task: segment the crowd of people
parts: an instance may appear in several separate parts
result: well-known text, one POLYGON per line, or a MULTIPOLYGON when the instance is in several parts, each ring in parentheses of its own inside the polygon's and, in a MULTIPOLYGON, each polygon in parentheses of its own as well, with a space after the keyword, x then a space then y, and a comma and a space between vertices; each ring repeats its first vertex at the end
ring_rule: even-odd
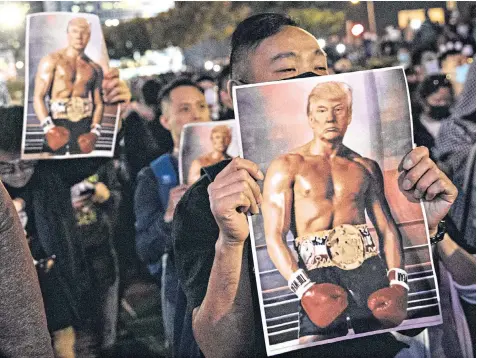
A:
MULTIPOLYGON (((195 183, 179 184, 178 154, 182 129, 185 124, 235 119, 230 88, 235 85, 290 79, 299 76, 318 76, 377 67, 366 61, 373 57, 392 58, 391 64, 404 66, 411 102, 415 148, 403 158, 402 171, 410 186, 400 183, 400 189, 410 200, 423 199, 430 236, 441 240, 432 247, 439 274, 444 324, 424 331, 376 335, 302 350, 289 356, 357 357, 375 355, 381 357, 415 357, 425 351, 436 357, 475 357, 475 136, 475 76, 475 24, 450 13, 445 25, 436 25, 427 16, 419 31, 404 31, 398 38, 390 36, 379 43, 364 37, 355 43, 347 56, 319 48, 317 39, 285 15, 267 13, 253 16, 238 25, 232 36, 230 62, 218 76, 201 73, 167 74, 136 79, 128 84, 120 80, 117 69, 105 74, 101 85, 110 103, 121 103, 121 127, 113 158, 91 158, 39 161, 20 159, 24 109, 18 106, 0 107, 0 169, 1 189, 0 212, 1 292, 0 355, 8 357, 66 357, 115 356, 119 304, 126 283, 134 276, 146 273, 159 286, 165 345, 171 357, 233 357, 265 356, 246 213, 257 214, 263 198, 257 183, 265 178, 256 164, 245 159, 220 157, 210 160, 195 183), (294 54, 283 60, 283 71, 269 66, 269 57, 284 52, 294 54)), ((333 294, 314 285, 315 294, 325 301, 332 299, 333 294)))

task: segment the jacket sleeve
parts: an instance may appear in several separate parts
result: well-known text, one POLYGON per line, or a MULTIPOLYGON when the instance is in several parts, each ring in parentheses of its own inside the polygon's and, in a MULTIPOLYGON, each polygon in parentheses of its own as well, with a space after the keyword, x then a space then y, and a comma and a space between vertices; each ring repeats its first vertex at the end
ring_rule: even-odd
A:
POLYGON ((0 183, 0 357, 53 357, 50 336, 48 331, 42 298, 37 275, 21 224, 19 220, 12 202, 1 182, 0 183))
POLYGON ((134 197, 134 211, 136 218, 135 224, 136 236, 136 247, 139 258, 146 263, 156 263, 164 253, 171 240, 171 223, 166 223, 163 218, 165 210, 160 201, 157 182, 151 169, 147 166, 138 174, 137 181, 137 185, 134 197))

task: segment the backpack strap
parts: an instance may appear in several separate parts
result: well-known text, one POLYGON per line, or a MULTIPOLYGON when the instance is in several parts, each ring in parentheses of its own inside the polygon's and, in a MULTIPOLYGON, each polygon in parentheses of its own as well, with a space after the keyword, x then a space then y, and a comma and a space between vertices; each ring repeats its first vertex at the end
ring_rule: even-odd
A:
POLYGON ((161 202, 164 208, 167 208, 169 197, 169 193, 172 188, 180 184, 179 183, 175 162, 175 158, 171 154, 167 153, 159 157, 150 163, 150 166, 155 176, 158 185, 159 195, 161 202))

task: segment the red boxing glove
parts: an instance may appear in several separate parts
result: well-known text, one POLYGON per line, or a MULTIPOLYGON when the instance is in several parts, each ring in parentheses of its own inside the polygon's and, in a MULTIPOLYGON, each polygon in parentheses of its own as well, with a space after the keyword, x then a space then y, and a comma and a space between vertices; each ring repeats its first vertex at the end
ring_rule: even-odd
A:
POLYGON ((329 283, 324 283, 320 284, 314 284, 302 295, 301 302, 303 307, 311 321, 317 326, 321 328, 324 328, 331 324, 348 306, 348 301, 347 292, 341 287, 337 285, 329 283))
POLYGON ((78 142, 81 152, 86 154, 91 152, 94 150, 95 146, 98 136, 92 132, 88 132, 90 133, 83 134, 78 137, 78 142))
POLYGON ((400 325, 407 316, 407 306, 408 292, 405 287, 398 285, 394 285, 392 286, 383 288, 371 294, 368 299, 368 307, 376 318, 381 321, 385 328, 391 328, 400 325))
POLYGON ((45 135, 46 140, 49 147, 54 151, 55 151, 66 145, 69 141, 70 137, 70 132, 67 128, 59 126, 55 126, 48 130, 48 131, 45 135))

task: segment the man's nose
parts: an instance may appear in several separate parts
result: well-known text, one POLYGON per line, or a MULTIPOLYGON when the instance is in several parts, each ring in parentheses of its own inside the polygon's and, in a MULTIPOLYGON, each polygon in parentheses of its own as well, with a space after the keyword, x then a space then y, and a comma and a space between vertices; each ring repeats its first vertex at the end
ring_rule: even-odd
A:
POLYGON ((196 121, 200 121, 200 120, 202 116, 201 117, 201 112, 200 110, 196 108, 197 109, 193 109, 192 112, 193 120, 196 121))
POLYGON ((326 119, 327 124, 328 123, 332 123, 336 121, 336 116, 333 111, 329 111, 328 115, 326 119))

